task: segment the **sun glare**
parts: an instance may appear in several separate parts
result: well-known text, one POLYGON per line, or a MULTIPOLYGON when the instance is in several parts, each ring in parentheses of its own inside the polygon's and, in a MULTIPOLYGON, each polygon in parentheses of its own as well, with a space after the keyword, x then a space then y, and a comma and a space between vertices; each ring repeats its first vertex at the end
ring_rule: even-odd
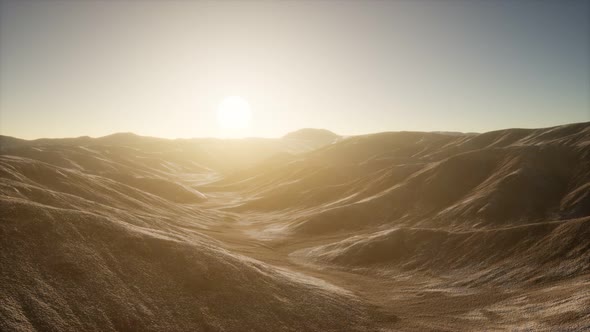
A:
POLYGON ((223 99, 218 108, 217 113, 217 118, 219 126, 224 129, 242 129, 249 128, 252 115, 249 103, 243 98, 239 96, 230 96, 223 99))

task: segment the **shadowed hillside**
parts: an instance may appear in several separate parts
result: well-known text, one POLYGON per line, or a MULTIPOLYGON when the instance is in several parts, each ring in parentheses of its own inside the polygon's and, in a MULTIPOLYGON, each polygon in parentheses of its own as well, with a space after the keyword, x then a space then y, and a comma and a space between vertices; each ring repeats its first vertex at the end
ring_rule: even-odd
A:
POLYGON ((30 141, 0 136, 0 247, 0 330, 30 331, 105 330, 130 331, 242 331, 511 330, 526 327, 535 330, 590 329, 590 123, 582 123, 541 129, 510 129, 480 134, 401 132, 342 137, 325 130, 304 129, 277 139, 189 139, 169 140, 124 133, 98 138, 45 139, 30 141))

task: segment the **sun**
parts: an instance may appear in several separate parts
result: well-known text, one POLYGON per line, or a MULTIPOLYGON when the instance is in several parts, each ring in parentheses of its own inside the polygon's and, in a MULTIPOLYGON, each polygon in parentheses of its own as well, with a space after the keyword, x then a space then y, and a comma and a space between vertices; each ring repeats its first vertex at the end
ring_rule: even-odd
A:
POLYGON ((224 129, 244 129, 249 127, 252 115, 250 106, 247 100, 239 96, 230 96, 224 98, 219 105, 217 111, 217 118, 219 126, 224 129))

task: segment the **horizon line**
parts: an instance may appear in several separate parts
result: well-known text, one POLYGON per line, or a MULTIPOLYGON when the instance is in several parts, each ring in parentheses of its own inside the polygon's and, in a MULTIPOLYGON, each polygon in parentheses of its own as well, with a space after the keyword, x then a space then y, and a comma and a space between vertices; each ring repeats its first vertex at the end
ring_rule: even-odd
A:
POLYGON ((318 128, 306 127, 285 133, 281 136, 255 136, 233 137, 200 136, 186 137, 165 137, 139 134, 134 132, 129 131, 115 132, 110 134, 99 136, 82 135, 78 136, 45 137, 29 138, 23 138, 18 136, 8 135, 0 133, 0 137, 6 137, 29 141, 43 140, 60 139, 79 139, 84 138, 95 139, 99 139, 117 135, 131 135, 144 138, 153 138, 172 141, 177 140, 209 139, 226 140, 264 139, 281 139, 290 134, 305 130, 314 130, 327 131, 339 137, 349 137, 371 135, 383 133, 408 132, 421 133, 449 133, 471 135, 514 129, 515 130, 522 129, 526 130, 547 129, 582 124, 590 124, 590 121, 584 121, 580 122, 574 122, 542 127, 509 127, 480 132, 476 131, 437 130, 390 130, 348 135, 339 134, 329 129, 323 128, 318 128))

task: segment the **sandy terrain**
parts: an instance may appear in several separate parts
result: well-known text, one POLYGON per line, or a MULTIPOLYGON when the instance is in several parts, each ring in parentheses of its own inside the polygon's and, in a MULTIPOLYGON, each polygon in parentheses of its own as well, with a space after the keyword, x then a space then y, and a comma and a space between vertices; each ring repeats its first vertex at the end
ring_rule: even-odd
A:
POLYGON ((100 138, 48 139, 29 141, 0 136, 0 331, 470 331, 474 330, 575 331, 590 329, 590 122, 542 129, 511 129, 480 134, 396 132, 342 138, 327 131, 306 129, 278 139, 219 140, 215 139, 168 140, 122 133, 100 138))

